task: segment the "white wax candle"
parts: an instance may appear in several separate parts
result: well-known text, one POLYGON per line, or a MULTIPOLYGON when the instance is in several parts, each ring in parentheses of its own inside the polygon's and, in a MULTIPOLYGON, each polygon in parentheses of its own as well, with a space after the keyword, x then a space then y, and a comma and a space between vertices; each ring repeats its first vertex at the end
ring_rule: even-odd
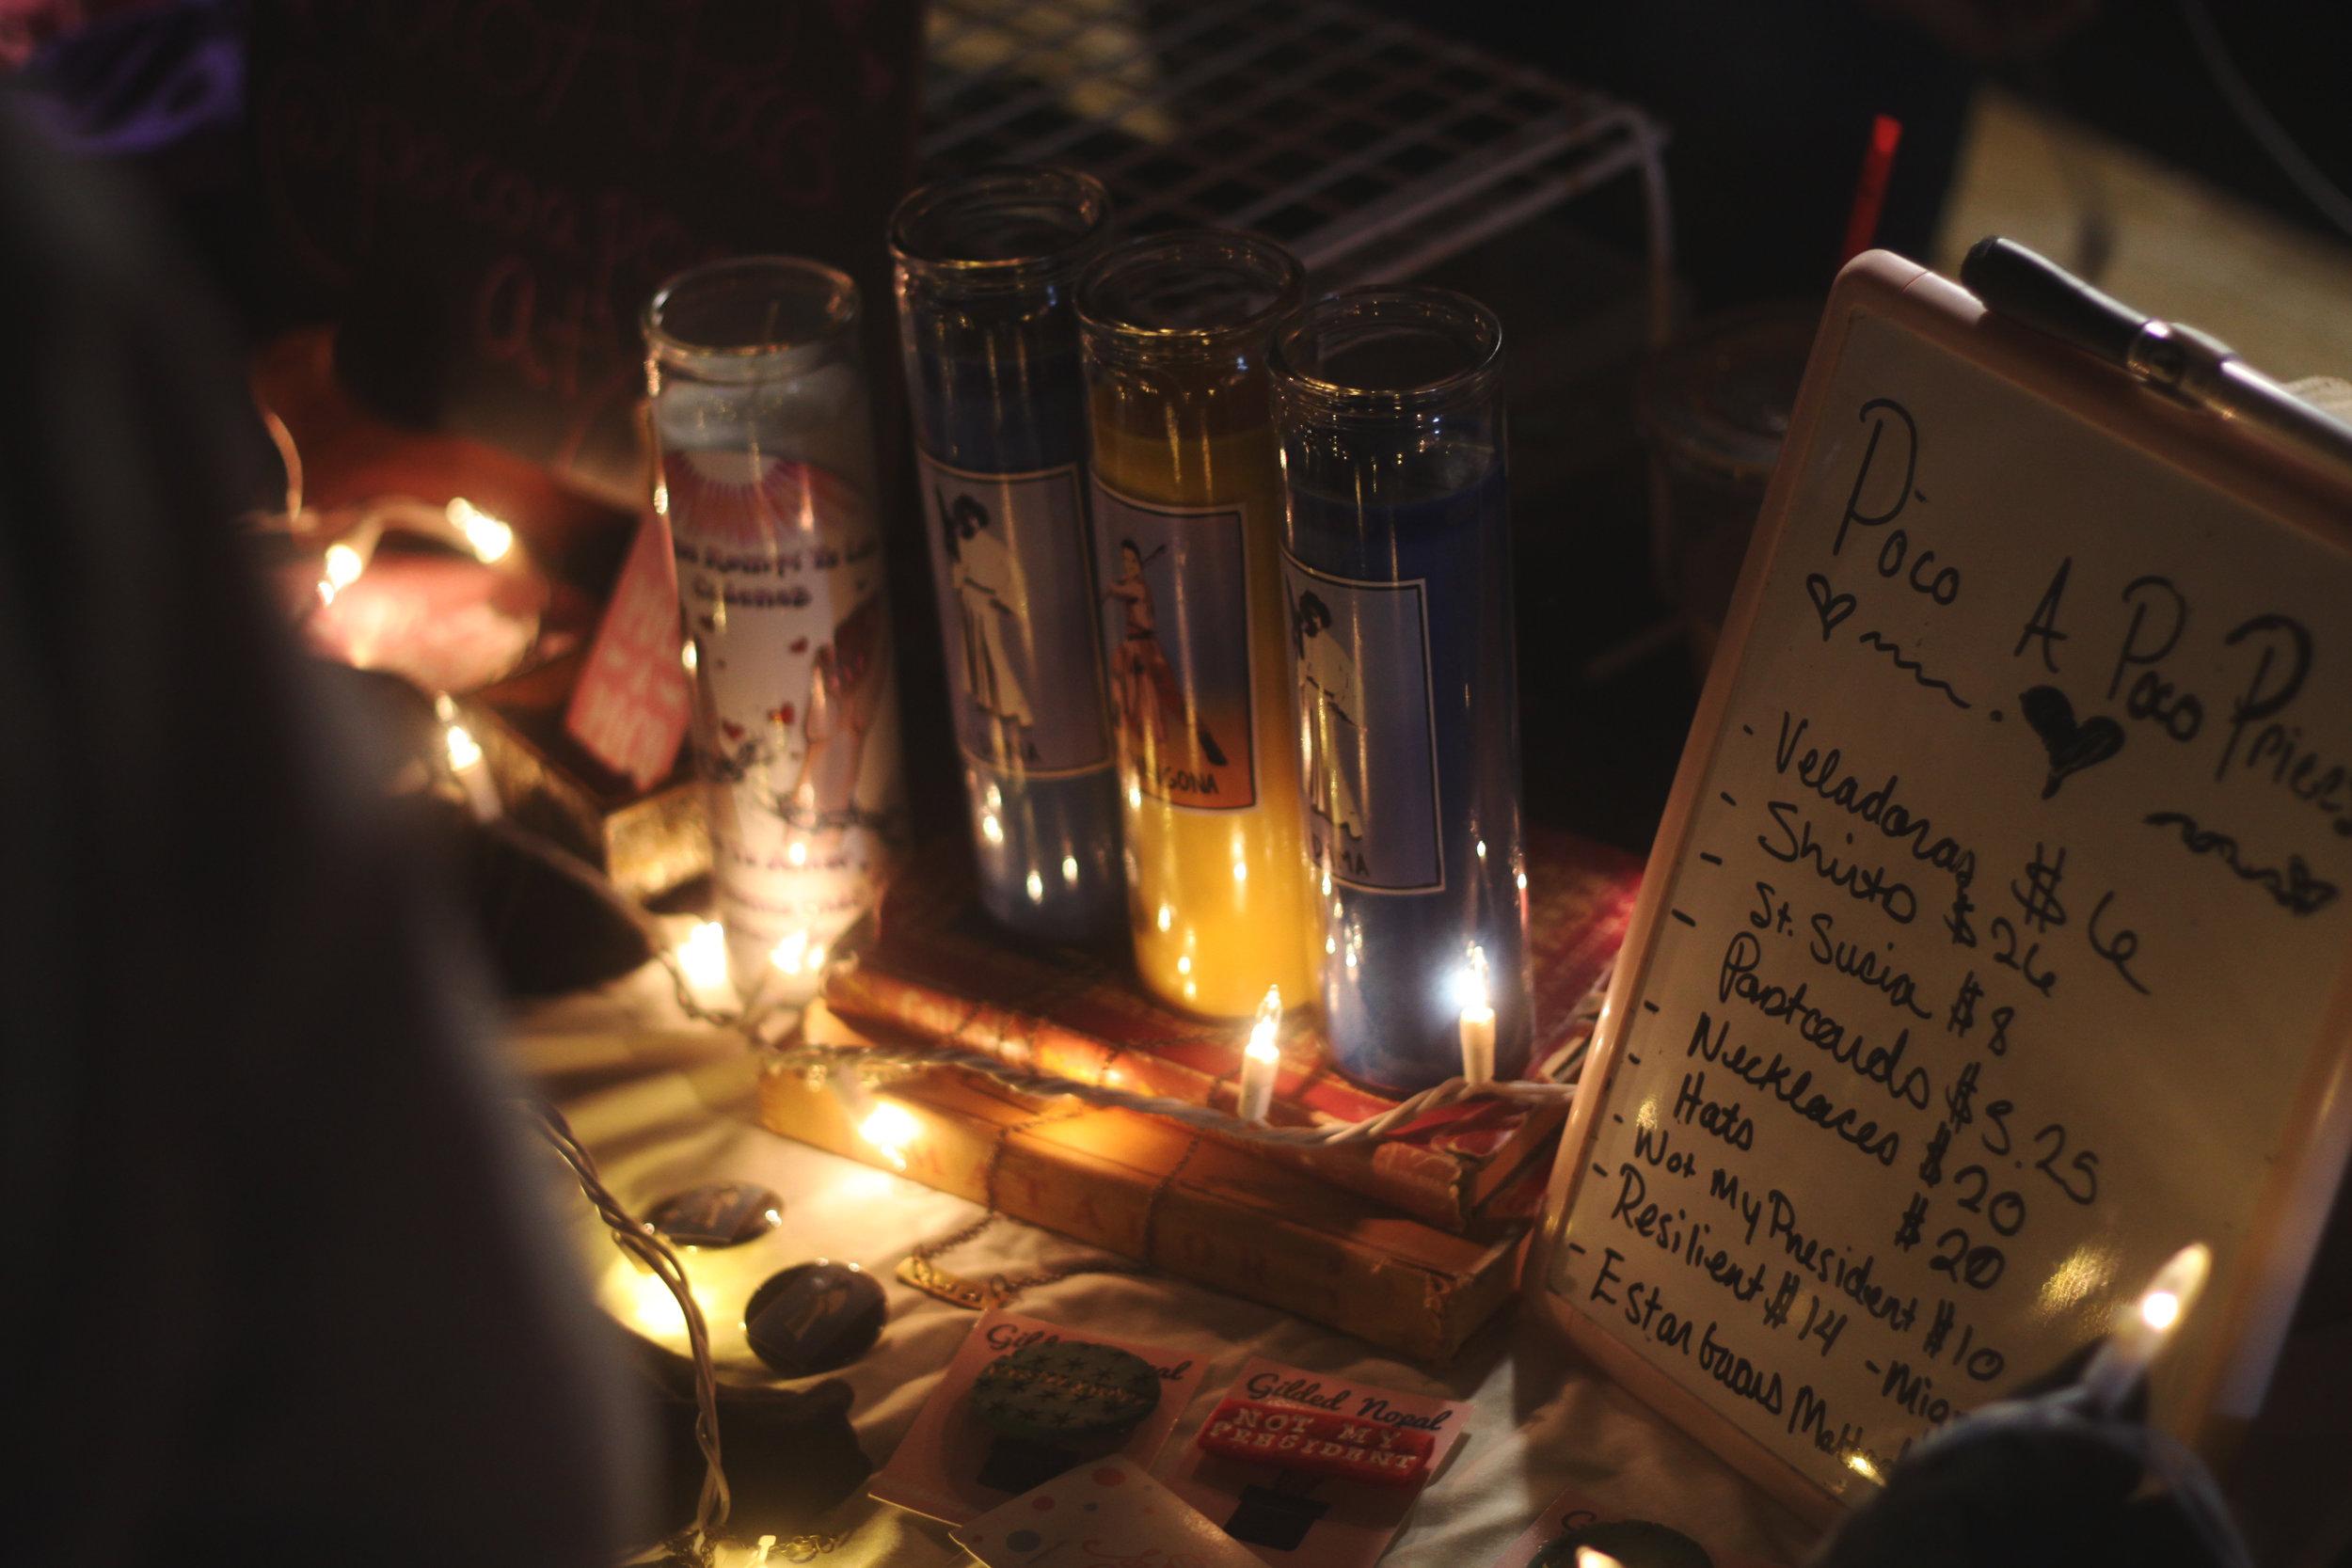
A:
POLYGON ((1270 985, 1258 1011, 1244 1051, 1237 1113, 1244 1121, 1261 1123, 1267 1121, 1280 1059, 1276 1041, 1282 1007, 1279 987, 1270 985))

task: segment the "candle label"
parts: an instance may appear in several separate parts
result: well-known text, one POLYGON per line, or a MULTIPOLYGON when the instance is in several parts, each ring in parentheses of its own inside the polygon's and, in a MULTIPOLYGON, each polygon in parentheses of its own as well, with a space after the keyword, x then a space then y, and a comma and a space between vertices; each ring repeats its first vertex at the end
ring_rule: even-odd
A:
POLYGON ((1094 518, 1113 710, 1124 775, 1146 794, 1181 807, 1232 811, 1255 805, 1255 691, 1249 642, 1246 518, 1239 504, 1188 508, 1137 500, 1110 490, 1095 482, 1094 518))
POLYGON ((959 745, 968 758, 1006 775, 1033 778, 1068 776, 1106 768, 1111 761, 1091 596, 1073 589, 1089 579, 1084 502, 1075 465, 1026 474, 989 475, 957 469, 921 455, 921 478, 959 745))
POLYGON ((877 899, 901 815, 892 660, 878 532, 865 498, 837 476, 814 466, 736 450, 673 451, 663 457, 663 497, 675 555, 680 611, 696 679, 696 762, 706 784, 720 911, 745 961, 775 952, 797 955, 806 973, 787 977, 813 982, 817 955, 877 899))
POLYGON ((1424 578, 1382 582, 1343 578, 1311 569, 1286 553, 1284 566, 1293 671, 1296 683, 1309 849, 1315 870, 1346 886, 1375 892, 1427 892, 1445 886, 1424 578))

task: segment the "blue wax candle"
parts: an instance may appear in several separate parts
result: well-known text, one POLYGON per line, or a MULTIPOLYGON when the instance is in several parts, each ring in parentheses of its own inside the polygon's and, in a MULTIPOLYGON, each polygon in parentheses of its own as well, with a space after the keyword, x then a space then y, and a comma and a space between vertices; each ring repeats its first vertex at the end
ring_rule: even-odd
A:
POLYGON ((1077 273, 1098 247, 1105 214, 1100 187, 1082 177, 1052 170, 995 171, 925 188, 907 198, 893 224, 899 310, 922 502, 942 619, 949 686, 984 906, 1001 923, 1025 935, 1072 944, 1113 940, 1125 930, 1117 784, 1096 616, 1086 499, 1087 406, 1072 293, 1077 273))
POLYGON ((1523 1072, 1533 1028, 1526 981, 1525 898, 1506 477, 1496 377, 1501 332, 1483 307, 1437 290, 1351 290, 1311 304, 1278 339, 1276 367, 1287 489, 1284 578, 1296 691, 1304 825, 1322 917, 1320 998, 1335 1066, 1382 1090, 1409 1092, 1460 1073, 1462 1013, 1482 999, 1495 1009, 1495 1074, 1523 1072))

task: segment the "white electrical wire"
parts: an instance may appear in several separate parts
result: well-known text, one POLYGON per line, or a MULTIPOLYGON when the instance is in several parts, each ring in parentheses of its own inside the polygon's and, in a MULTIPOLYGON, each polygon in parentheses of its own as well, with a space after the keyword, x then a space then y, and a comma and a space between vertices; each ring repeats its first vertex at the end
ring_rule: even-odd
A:
POLYGON ((542 1136, 563 1159, 619 1247, 659 1277, 675 1300, 685 1321, 693 1368, 697 1411, 693 1433, 706 1464, 692 1524, 670 1544, 675 1556, 706 1562, 731 1509, 731 1496, 723 1466, 718 1419, 718 1388, 707 1323, 677 1257, 656 1230, 634 1218, 603 1183, 593 1160, 560 1113, 548 1105, 530 1101, 527 1105, 542 1136))
MULTIPOLYGON (((1158 1116, 1236 1141, 1301 1148, 1320 1148, 1387 1139, 1436 1110, 1470 1101, 1492 1101, 1525 1107, 1565 1106, 1576 1093, 1576 1081, 1446 1080, 1376 1115, 1352 1123, 1311 1126, 1279 1126, 1248 1121, 1220 1109, 1166 1096, 1149 1095, 1053 1074, 1025 1071, 984 1052, 949 1045, 821 1045, 803 1043, 777 1052, 771 1061, 774 1070, 799 1070, 818 1082, 842 1066, 853 1069, 862 1082, 880 1082, 943 1066, 975 1073, 1031 1098, 1073 1098, 1089 1104, 1158 1116)), ((1556 1075, 1579 1067, 1600 1011, 1610 977, 1604 972, 1571 1016, 1564 1045, 1555 1046, 1547 1066, 1556 1075)))

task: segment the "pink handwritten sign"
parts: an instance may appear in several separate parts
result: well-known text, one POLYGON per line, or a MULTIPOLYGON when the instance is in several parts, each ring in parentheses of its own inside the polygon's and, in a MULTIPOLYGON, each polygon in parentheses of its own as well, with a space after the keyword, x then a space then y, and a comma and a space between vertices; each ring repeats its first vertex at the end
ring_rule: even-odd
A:
POLYGON ((660 516, 644 517, 567 708, 564 727, 592 755, 645 790, 668 776, 689 726, 692 693, 681 659, 675 568, 666 529, 660 516))

